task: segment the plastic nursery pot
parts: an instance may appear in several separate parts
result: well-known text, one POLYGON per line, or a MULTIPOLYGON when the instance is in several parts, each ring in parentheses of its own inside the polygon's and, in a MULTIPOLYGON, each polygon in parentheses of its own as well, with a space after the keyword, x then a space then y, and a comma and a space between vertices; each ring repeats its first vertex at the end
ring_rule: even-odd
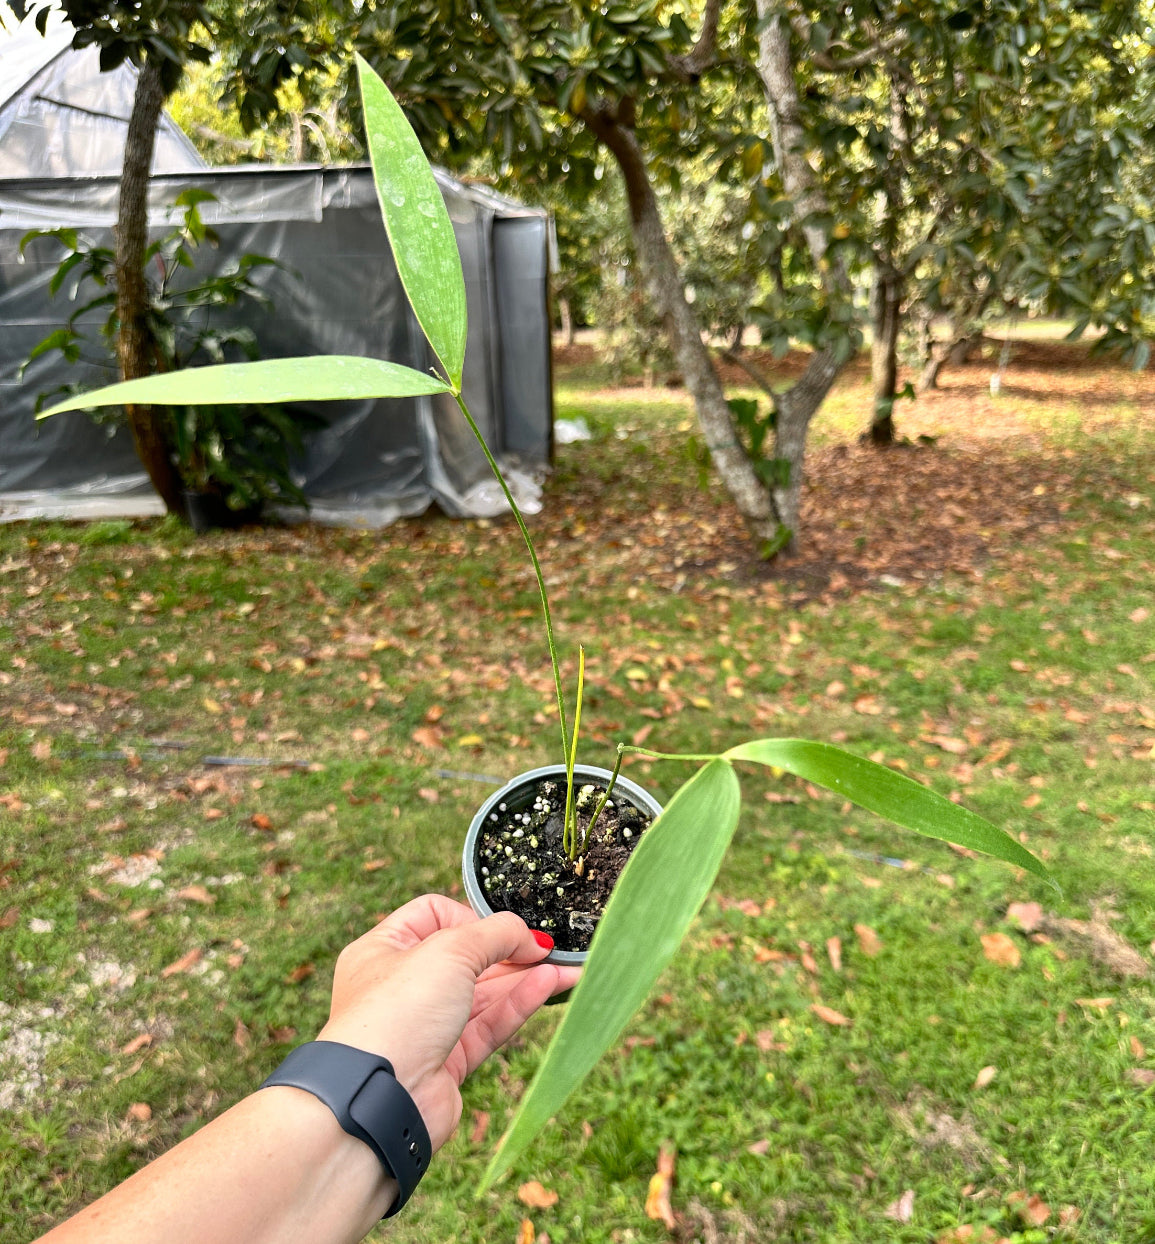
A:
MULTIPOLYGON (((480 868, 481 836, 490 817, 503 803, 510 812, 529 811, 541 782, 548 778, 560 783, 564 798, 566 771, 564 765, 551 765, 523 772, 489 797, 474 816, 465 840, 462 865, 463 882, 468 902, 478 916, 485 917, 495 913, 483 889, 480 868)), ((639 811, 655 820, 661 812, 662 806, 638 784, 619 774, 612 797, 616 803, 623 797, 639 811)), ((575 789, 590 781, 603 790, 612 775, 608 769, 577 764, 574 771, 575 789)), ((582 965, 589 952, 555 948, 547 957, 546 962, 564 965, 582 965)))

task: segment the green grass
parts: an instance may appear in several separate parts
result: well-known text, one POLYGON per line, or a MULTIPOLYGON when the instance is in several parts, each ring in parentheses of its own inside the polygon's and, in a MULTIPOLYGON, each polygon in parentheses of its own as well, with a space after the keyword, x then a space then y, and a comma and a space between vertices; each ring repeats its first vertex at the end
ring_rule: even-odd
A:
MULTIPOLYGON (((742 823, 713 897, 655 997, 510 1179, 478 1202, 472 1190, 555 1021, 547 1010, 467 1085, 465 1123, 390 1236, 401 1241, 514 1239, 523 1214, 517 1183, 537 1178, 561 1196, 555 1209, 530 1214, 552 1241, 667 1239, 641 1208, 660 1143, 679 1150, 674 1204, 702 1238, 921 1243, 968 1223, 1024 1244, 1053 1238, 1103 1244, 1155 1240, 1153 1093, 1130 1074, 1155 1067, 1155 1005, 1148 980, 1118 977, 1080 941, 1053 930, 1032 941, 1005 917, 1009 902, 1035 900, 1063 919, 1111 909, 1110 929, 1146 955, 1155 933, 1155 692, 1153 430, 1128 396, 1111 436, 1063 424, 1063 444, 1089 458, 1059 534, 1017 547, 978 578, 801 601, 789 585, 751 584, 742 566, 694 568, 700 532, 735 524, 721 495, 697 490, 697 466, 680 452, 690 416, 681 393, 598 392, 562 374, 559 414, 586 416, 596 439, 563 450, 536 528, 550 581, 568 671, 587 644, 586 761, 651 727, 647 745, 690 752, 769 734, 823 737, 906 768, 1023 838, 1054 869, 1066 899, 1003 868, 903 834, 792 781, 748 774, 742 823), (1006 1201, 1016 1191, 1040 1195, 1054 1213, 1032 1233, 1006 1201), (982 933, 1012 938, 1022 964, 1003 968, 983 957, 982 933), (916 1195, 910 1224, 884 1213, 909 1188, 916 1195), (874 958, 860 950, 854 925, 870 926, 883 944, 874 958), (474 1110, 491 1116, 485 1141, 470 1141, 474 1110), (845 1027, 821 1022, 815 1002, 847 1016, 845 1027), (840 938, 843 970, 835 973, 824 947, 840 938), (1056 1230, 1061 1206, 1080 1210, 1073 1227, 1056 1230), (998 1068, 987 1089, 972 1087, 984 1066, 998 1068)), ((312 1036, 326 1014, 328 980, 337 950, 381 914, 424 889, 454 890, 461 837, 487 787, 467 774, 505 776, 555 758, 552 691, 530 575, 513 525, 427 518, 370 534, 312 529, 229 534, 198 540, 172 524, 0 527, 0 920, 0 1092, 15 1089, 0 1149, 0 1236, 29 1240, 254 1087, 294 1042, 312 1036), (307 761, 311 768, 203 766, 209 754, 307 761), (192 950, 202 957, 186 971, 162 974, 192 950), (152 1106, 148 1123, 128 1118, 138 1102, 152 1106)), ((689 770, 635 762, 629 773, 667 798, 689 770)), ((856 381, 836 399, 861 412, 856 381)))

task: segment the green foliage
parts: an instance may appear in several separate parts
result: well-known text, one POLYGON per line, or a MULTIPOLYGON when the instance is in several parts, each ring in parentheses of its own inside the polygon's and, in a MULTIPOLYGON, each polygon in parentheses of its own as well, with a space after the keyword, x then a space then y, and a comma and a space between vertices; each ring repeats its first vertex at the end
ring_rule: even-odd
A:
POLYGON ((466 344, 467 321, 464 279, 453 230, 443 198, 413 130, 389 90, 362 58, 358 61, 365 121, 378 197, 395 262, 413 311, 455 391, 460 391, 466 344))
MULTIPOLYGON (((258 344, 251 328, 221 326, 213 313, 246 304, 268 311, 272 304, 256 278, 261 269, 280 266, 268 256, 245 253, 229 271, 194 279, 196 248, 219 241, 216 232, 202 219, 201 205, 215 200, 211 193, 192 188, 179 194, 172 205, 181 212, 180 222, 146 248, 147 325, 160 357, 160 370, 152 376, 105 387, 91 394, 76 385, 63 387, 68 397, 42 410, 51 393, 38 396, 38 419, 77 408, 93 412, 98 422, 122 423, 124 403, 170 403, 162 431, 174 452, 183 484, 191 491, 219 493, 232 510, 252 509, 266 503, 308 504, 292 475, 290 460, 302 447, 302 433, 323 423, 316 416, 274 406, 283 399, 261 370, 251 373, 224 361, 230 354, 255 359, 258 344), (202 379, 201 359, 222 365, 214 378, 202 379), (216 392, 228 391, 231 409, 210 406, 216 392), (183 377, 189 368, 197 371, 192 381, 183 377)), ((95 244, 74 229, 30 231, 21 241, 21 253, 42 238, 64 245, 66 253, 49 282, 52 295, 64 290, 77 305, 63 328, 55 330, 33 348, 23 368, 47 352, 58 351, 70 364, 84 360, 114 372, 119 320, 114 289, 115 253, 95 244)), ((349 387, 368 386, 365 374, 391 366, 358 360, 349 387)), ((307 397, 308 377, 298 368, 288 389, 297 400, 307 397)))

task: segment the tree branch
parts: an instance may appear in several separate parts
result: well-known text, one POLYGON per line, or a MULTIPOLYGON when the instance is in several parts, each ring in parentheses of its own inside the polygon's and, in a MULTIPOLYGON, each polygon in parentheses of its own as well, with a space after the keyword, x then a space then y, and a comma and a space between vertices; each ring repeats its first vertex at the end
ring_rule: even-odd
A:
POLYGON ((678 79, 691 84, 696 82, 707 69, 711 68, 715 61, 718 29, 723 0, 707 0, 700 33, 694 47, 684 56, 670 58, 669 67, 678 79))

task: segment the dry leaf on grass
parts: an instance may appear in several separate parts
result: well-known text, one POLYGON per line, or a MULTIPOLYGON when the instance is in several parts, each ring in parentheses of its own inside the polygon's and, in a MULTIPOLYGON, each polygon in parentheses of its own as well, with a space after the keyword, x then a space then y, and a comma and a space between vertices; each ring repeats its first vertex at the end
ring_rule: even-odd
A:
POLYGON ((215 897, 204 886, 195 884, 183 888, 177 892, 177 898, 195 902, 205 905, 211 905, 215 903, 215 897))
POLYGON ((1031 933, 1038 929, 1044 919, 1044 913, 1041 905, 1036 902, 1016 902, 1009 904, 1006 914, 1008 919, 1016 924, 1026 933, 1031 933))
POLYGON ((826 940, 826 949, 831 966, 834 972, 840 973, 842 966, 842 947, 840 938, 833 936, 826 940))
POLYGON ((902 1223, 908 1223, 912 1220, 915 1195, 913 1189, 906 1189, 899 1198, 888 1206, 884 1212, 884 1216, 902 1223))
POLYGON ((1021 954, 1017 945, 1008 935, 1001 933, 981 934, 981 940, 985 957, 1000 967, 1017 968, 1021 962, 1021 954))
POLYGON ((763 1139, 747 1145, 747 1151, 753 1155, 758 1156, 764 1156, 769 1152, 770 1146, 770 1139, 763 1139))
POLYGON ((662 1146, 659 1151, 656 1171, 650 1180, 645 1206, 645 1213, 648 1218, 662 1222, 669 1231, 674 1232, 677 1226, 673 1213, 670 1198, 675 1170, 676 1152, 672 1147, 662 1146))
POLYGON ((470 1143, 474 1145, 481 1145, 484 1141, 489 1127, 490 1116, 488 1112, 474 1109, 473 1114, 473 1124, 470 1134, 470 1143))
POLYGON ((529 1208, 538 1209, 549 1209, 558 1202, 559 1196, 557 1192, 546 1188, 538 1181, 528 1181, 520 1186, 517 1193, 518 1199, 529 1208))
POLYGON ((178 959, 165 967, 161 972, 161 977, 166 978, 186 972, 203 958, 203 951, 199 948, 193 948, 178 959))
POLYGON ((835 1026, 848 1026, 852 1022, 848 1017, 829 1007, 819 1003, 813 1003, 809 1009, 823 1022, 835 1026))
POLYGON ((273 822, 269 816, 263 813, 254 813, 250 819, 250 824, 256 829, 265 832, 271 832, 274 828, 273 822))
POLYGON ((518 1232, 517 1240, 517 1244, 534 1244, 535 1240, 535 1229, 532 1220, 526 1218, 521 1221, 518 1232))
POLYGON ((858 939, 860 951, 868 957, 874 957, 878 955, 882 947, 882 943, 877 934, 872 928, 863 924, 854 924, 854 930, 858 939))
POLYGON ((126 1117, 130 1120, 136 1122, 148 1122, 152 1116, 152 1110, 149 1104, 142 1102, 131 1103, 128 1109, 126 1117))
POLYGON ((970 1224, 964 1224, 949 1230, 936 1238, 935 1244, 998 1244, 999 1237, 990 1226, 984 1225, 978 1230, 970 1224))
POLYGON ((972 1087, 977 1090, 987 1087, 997 1075, 997 1069, 994 1065, 989 1065, 984 1067, 979 1071, 972 1087))
POLYGON ((1094 998, 1076 998, 1074 1003, 1085 1010, 1098 1011, 1104 1011, 1114 1005, 1115 999, 1112 997, 1098 997, 1094 998))
POLYGON ((146 1032, 139 1035, 128 1042, 122 1047, 120 1052, 125 1055, 131 1055, 136 1053, 143 1048, 152 1045, 154 1039, 152 1034, 146 1032))
POLYGON ((1008 1205, 1027 1226, 1041 1227, 1051 1216, 1050 1207, 1036 1194, 1029 1195, 1024 1191, 1017 1191, 1009 1194, 1007 1198, 1008 1205))
POLYGON ((1130 1081, 1138 1087, 1145 1088, 1155 1085, 1155 1070, 1147 1068, 1132 1068, 1128 1070, 1128 1077, 1130 1081))

